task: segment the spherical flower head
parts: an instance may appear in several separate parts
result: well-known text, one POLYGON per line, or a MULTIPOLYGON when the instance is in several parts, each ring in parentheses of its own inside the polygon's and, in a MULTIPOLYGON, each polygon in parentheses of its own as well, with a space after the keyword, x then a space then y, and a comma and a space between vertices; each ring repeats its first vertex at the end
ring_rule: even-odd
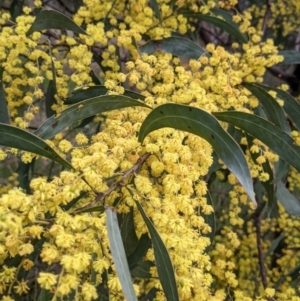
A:
POLYGON ((49 273, 41 272, 38 277, 37 282, 39 283, 40 287, 44 289, 49 290, 57 283, 57 276, 53 274, 49 273))
POLYGON ((76 135, 75 139, 77 143, 77 144, 82 145, 87 144, 89 141, 87 137, 82 133, 80 133, 76 135))
POLYGON ((147 178, 143 176, 139 175, 137 175, 134 180, 135 185, 137 189, 140 193, 145 194, 150 193, 152 189, 152 185, 151 181, 147 178))
POLYGON ((63 140, 59 142, 58 146, 61 151, 66 153, 66 152, 70 151, 71 147, 72 149, 72 144, 68 141, 64 139, 63 140))
POLYGON ((89 301, 97 298, 98 296, 97 292, 95 287, 89 283, 85 282, 82 286, 81 291, 81 295, 84 301, 89 301))
POLYGON ((28 255, 32 253, 34 250, 34 246, 32 244, 28 243, 26 244, 24 244, 19 247, 19 255, 22 256, 28 255))
POLYGON ((265 295, 267 298, 271 298, 274 297, 275 293, 275 289, 273 288, 266 288, 265 291, 265 295))

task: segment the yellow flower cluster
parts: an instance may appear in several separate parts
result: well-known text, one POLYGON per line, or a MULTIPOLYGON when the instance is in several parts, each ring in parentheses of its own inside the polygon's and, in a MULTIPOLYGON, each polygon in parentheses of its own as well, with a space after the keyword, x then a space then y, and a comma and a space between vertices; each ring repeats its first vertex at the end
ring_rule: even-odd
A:
MULTIPOLYGON (((30 182, 31 194, 15 188, 17 175, 8 179, 10 184, 0 191, 0 293, 8 297, 12 292, 21 295, 29 291, 27 279, 20 279, 21 272, 38 271, 37 281, 40 287, 54 293, 53 300, 75 293, 74 300, 92 300, 102 297, 96 287, 109 288, 110 300, 124 300, 121 285, 118 279, 109 246, 105 213, 93 211, 91 207, 100 205, 113 206, 120 216, 132 211, 137 238, 148 232, 146 226, 135 205, 136 199, 140 202, 164 241, 173 263, 180 300, 226 301, 233 294, 235 300, 254 301, 275 296, 284 300, 297 300, 296 292, 288 288, 288 277, 284 281, 278 293, 271 288, 256 287, 260 276, 257 270, 258 260, 253 223, 244 221, 242 217, 253 212, 247 196, 233 174, 227 175, 229 190, 226 203, 214 207, 219 209, 218 222, 221 226, 212 245, 209 236, 212 230, 206 219, 212 216, 214 209, 207 199, 206 177, 213 162, 213 149, 206 141, 194 135, 168 128, 163 128, 148 135, 142 146, 137 140, 137 133, 150 110, 143 108, 128 108, 104 113, 100 131, 93 135, 76 132, 75 141, 65 139, 61 132, 48 142, 64 157, 68 156, 76 171, 62 171, 49 180, 39 175, 30 182), (146 153, 148 158, 138 169, 123 178, 146 153), (22 258, 16 267, 7 265, 9 257, 22 258), (119 182, 113 192, 109 190, 112 184, 119 182), (252 297, 252 291, 259 291, 259 296, 252 297), (40 268, 35 262, 45 265, 47 269, 40 268), (38 252, 36 261, 31 257, 38 252)), ((171 9, 168 0, 159 0, 160 17, 148 1, 109 1, 85 0, 72 20, 86 28, 87 36, 62 35, 52 46, 52 55, 43 36, 35 31, 29 38, 24 35, 34 20, 27 8, 24 15, 17 18, 15 27, 0 27, 0 63, 3 70, 3 83, 10 116, 16 126, 25 129, 40 110, 36 103, 44 96, 41 87, 45 79, 53 81, 52 62, 55 68, 57 88, 53 110, 59 113, 65 109, 64 98, 75 88, 93 84, 91 72, 101 81, 111 94, 123 94, 125 86, 138 91, 145 97, 145 102, 152 107, 171 102, 193 106, 211 112, 233 109, 250 113, 260 102, 243 86, 241 82, 261 83, 266 69, 282 61, 272 40, 261 41, 262 33, 251 26, 251 16, 248 11, 243 15, 236 15, 234 21, 240 24, 241 31, 249 35, 249 42, 241 45, 241 52, 230 52, 223 47, 208 43, 204 54, 183 64, 180 58, 158 51, 152 54, 140 53, 139 47, 143 45, 145 34, 155 41, 170 36, 175 29, 182 34, 194 29, 187 18, 171 9), (22 107, 26 108, 24 116, 17 111, 22 107)), ((263 182, 270 180, 262 166, 267 160, 271 163, 278 161, 278 157, 259 141, 254 140, 251 146, 243 136, 241 143, 246 149, 246 157, 253 177, 263 182), (259 154, 254 163, 251 154, 259 154)), ((152 262, 150 279, 133 278, 136 296, 143 296, 153 288, 157 288, 156 300, 165 300, 155 264, 154 252, 151 246, 143 259, 152 262)), ((297 221, 290 218, 280 206, 280 218, 269 219, 272 226, 286 232, 285 243, 298 245, 300 240, 296 230, 299 226, 297 221)), ((287 250, 277 263, 279 269, 273 269, 267 276, 271 284, 275 284, 285 266, 293 268, 298 262, 292 251, 287 250)), ((199 5, 199 1, 178 1, 175 7, 205 13, 216 6, 215 1, 205 1, 204 5, 199 5)), ((228 9, 236 5, 236 0, 219 2, 218 6, 228 9)), ((30 163, 35 156, 25 152, 20 155, 24 163, 30 163)), ((289 177, 293 187, 299 185, 298 174, 292 172, 289 177)), ((216 173, 221 181, 225 178, 225 168, 216 173)), ((9 13, 0 16, 0 24, 9 19, 9 13)), ((0 150, 0 159, 4 160, 8 153, 0 150)), ((267 242, 262 245, 265 253, 270 246, 267 242)), ((41 7, 41 1, 35 1, 35 7, 41 7)), ((236 50, 240 46, 234 43, 231 48, 236 50)), ((266 221, 262 230, 268 232, 266 221)))

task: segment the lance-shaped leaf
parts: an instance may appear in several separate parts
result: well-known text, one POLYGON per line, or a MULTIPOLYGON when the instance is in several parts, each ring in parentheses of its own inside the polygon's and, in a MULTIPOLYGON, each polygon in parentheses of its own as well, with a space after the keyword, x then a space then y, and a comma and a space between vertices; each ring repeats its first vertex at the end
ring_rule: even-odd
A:
POLYGON ((1 66, 0 69, 0 122, 3 123, 9 124, 10 122, 5 96, 4 90, 3 83, 2 79, 4 70, 1 66))
POLYGON ((284 184, 281 181, 277 183, 276 197, 277 195, 278 200, 282 205, 287 212, 292 215, 296 216, 300 216, 300 203, 299 199, 292 195, 290 191, 286 188, 284 184))
POLYGON ((189 58, 198 59, 205 51, 195 43, 188 39, 180 37, 172 37, 157 41, 151 40, 141 47, 140 46, 140 51, 144 53, 151 54, 157 51, 161 51, 166 53, 170 53, 176 56, 181 56, 189 58))
POLYGON ((300 129, 300 103, 291 95, 287 92, 277 88, 273 88, 268 86, 263 85, 259 85, 268 91, 271 90, 276 92, 277 93, 277 97, 284 101, 283 109, 295 125, 299 131, 300 129))
POLYGON ((230 123, 240 128, 254 137, 258 139, 268 146, 272 150, 276 153, 284 160, 293 166, 300 172, 300 147, 294 144, 293 138, 286 133, 282 131, 268 121, 260 117, 248 113, 232 111, 213 113, 215 117, 222 121, 230 123))
POLYGON ((251 200, 256 203, 253 189, 252 180, 248 166, 242 150, 236 142, 222 127, 214 116, 203 110, 185 105, 173 104, 165 104, 156 108, 149 114, 140 128, 139 139, 141 143, 149 133, 155 130, 165 127, 169 127, 180 130, 186 131, 199 136, 203 138, 211 144, 213 148, 220 158, 228 168, 238 179, 248 194, 251 200))
POLYGON ((279 51, 279 53, 277 54, 284 56, 284 61, 279 64, 291 65, 296 64, 300 64, 300 51, 292 50, 282 50, 284 51, 279 51))
POLYGON ((18 149, 34 153, 48 158, 56 162, 69 169, 73 169, 72 165, 67 161, 60 157, 60 155, 53 150, 46 142, 42 140, 38 137, 26 131, 16 127, 0 123, 0 145, 18 149))
POLYGON ((244 88, 245 87, 258 99, 265 109, 265 113, 267 114, 268 119, 282 130, 288 133, 290 132, 290 128, 287 123, 285 114, 282 108, 276 100, 266 91, 265 90, 263 85, 254 84, 248 83, 243 83, 244 88))
POLYGON ((143 208, 140 203, 136 200, 136 205, 142 216, 144 220, 150 234, 152 242, 157 270, 160 281, 167 300, 170 301, 179 301, 179 297, 178 293, 173 266, 167 249, 162 240, 159 234, 153 224, 147 216, 143 208))
POLYGON ((116 109, 124 108, 126 107, 141 106, 149 108, 146 104, 140 101, 125 96, 119 95, 105 95, 88 99, 73 105, 61 112, 59 116, 53 116, 48 119, 39 129, 35 131, 35 134, 43 139, 48 139, 52 137, 58 133, 62 131, 72 124, 78 121, 93 115, 116 109))
MULTIPOLYGON (((266 86, 257 84, 244 83, 243 85, 255 96, 256 96, 265 109, 264 111, 267 116, 268 120, 269 120, 282 130, 290 134, 291 131, 288 125, 284 110, 282 108, 279 104, 267 91, 266 86)), ((273 182, 276 182, 280 180, 288 173, 290 165, 280 158, 278 164, 280 168, 276 168, 275 179, 274 177, 273 182)))
POLYGON ((138 300, 135 293, 131 277, 125 252, 119 227, 116 213, 113 209, 109 207, 105 209, 106 215, 106 223, 111 253, 112 255, 118 277, 121 284, 124 295, 126 300, 131 300, 133 301, 138 300))
MULTIPOLYGON (((138 239, 135 230, 134 222, 133 207, 130 207, 130 211, 125 215, 120 226, 121 230, 121 234, 123 241, 125 250, 127 255, 129 255, 133 253, 138 243, 138 239)), ((130 267, 130 262, 129 265, 130 267)))
MULTIPOLYGON (((261 182, 262 185, 265 189, 267 193, 268 199, 268 211, 269 217, 271 213, 276 201, 275 196, 274 186, 272 183, 274 177, 273 176, 273 171, 268 161, 262 164, 262 165, 264 172, 268 173, 269 175, 269 180, 267 181, 261 182)), ((253 143, 254 138, 246 133, 246 137, 248 146, 250 148, 253 143)), ((260 153, 254 153, 250 152, 250 155, 253 161, 253 162, 257 163, 256 159, 260 156, 260 153)))
POLYGON ((49 52, 51 60, 51 64, 52 78, 53 76, 52 80, 50 80, 45 97, 46 105, 46 114, 47 118, 48 118, 55 114, 55 111, 53 111, 52 106, 56 102, 55 99, 55 94, 57 93, 56 80, 56 71, 52 56, 51 45, 49 45, 49 52))
POLYGON ((156 16, 160 23, 162 23, 162 21, 160 11, 159 6, 156 0, 149 0, 150 5, 154 11, 156 16))
POLYGON ((218 10, 217 9, 213 10, 213 12, 216 16, 211 15, 208 14, 194 13, 190 11, 183 11, 179 13, 185 16, 185 17, 189 17, 201 20, 220 28, 243 43, 247 43, 248 41, 248 36, 245 34, 241 33, 238 27, 238 24, 234 23, 230 14, 229 14, 224 11, 218 10), (218 16, 220 16, 224 19, 220 19, 218 16))
POLYGON ((37 31, 45 30, 50 29, 56 29, 65 31, 67 30, 72 31, 79 34, 87 34, 86 32, 69 18, 63 14, 57 11, 51 10, 41 10, 37 15, 35 20, 29 30, 27 31, 26 36, 28 36, 34 32, 37 31))
MULTIPOLYGON (((109 91, 105 86, 99 85, 95 85, 97 86, 86 87, 75 90, 71 92, 68 96, 65 101, 65 104, 74 104, 87 99, 93 98, 99 96, 106 95, 109 91)), ((125 90, 124 95, 125 96, 130 97, 134 99, 144 100, 145 98, 146 97, 140 94, 129 90, 125 90)))

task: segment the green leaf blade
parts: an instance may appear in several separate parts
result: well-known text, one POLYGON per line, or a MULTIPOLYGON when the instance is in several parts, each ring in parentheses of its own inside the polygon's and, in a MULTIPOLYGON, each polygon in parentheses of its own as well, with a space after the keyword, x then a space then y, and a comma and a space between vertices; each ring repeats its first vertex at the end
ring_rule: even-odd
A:
POLYGON ((210 143, 220 158, 228 168, 237 178, 248 194, 251 200, 256 204, 250 171, 243 153, 239 146, 235 141, 221 126, 214 116, 201 109, 183 105, 175 104, 164 104, 153 110, 147 117, 141 127, 139 135, 139 141, 142 142, 147 134, 155 130, 165 127, 169 127, 191 133, 201 137, 210 143))
POLYGON ((0 123, 0 145, 14 148, 34 153, 48 158, 56 162, 69 169, 74 169, 71 164, 67 161, 60 157, 60 155, 53 150, 48 144, 33 134, 19 128, 12 126, 0 123))
POLYGON ((142 216, 145 222, 150 234, 152 242, 157 270, 160 281, 167 300, 170 301, 179 301, 179 297, 178 293, 173 266, 169 255, 167 249, 164 244, 156 229, 144 211, 144 210, 140 203, 136 200, 136 205, 142 216))
POLYGON ((293 166, 300 172, 300 147, 294 144, 292 137, 287 134, 279 129, 268 121, 258 116, 247 113, 241 112, 229 111, 227 112, 212 113, 216 118, 222 121, 230 123, 240 128, 261 141, 265 144, 276 153, 285 161, 293 166))
POLYGON ((280 55, 284 56, 284 61, 279 64, 282 64, 287 65, 300 64, 300 51, 294 50, 282 50, 284 51, 279 51, 278 55, 280 55))
POLYGON ((4 90, 2 79, 4 70, 1 66, 0 69, 0 121, 1 123, 10 124, 10 120, 8 112, 6 100, 4 90))
POLYGON ((185 38, 175 36, 157 41, 151 40, 141 47, 139 48, 142 53, 152 54, 156 51, 161 51, 166 53, 170 53, 173 55, 186 57, 194 59, 198 59, 206 51, 197 45, 197 44, 190 40, 185 38))
POLYGON ((105 209, 106 215, 106 223, 108 235, 109 240, 110 248, 116 269, 117 274, 121 284, 126 300, 138 301, 133 286, 129 269, 124 247, 121 236, 116 212, 113 209, 109 207, 105 209))
POLYGON ((139 106, 151 108, 142 102, 125 96, 119 95, 105 95, 88 99, 73 105, 68 108, 62 112, 58 117, 54 116, 50 117, 34 134, 38 136, 43 139, 48 139, 54 136, 58 133, 62 131, 72 124, 78 121, 88 117, 108 111, 128 107, 139 106))
POLYGON ((265 113, 267 114, 269 120, 277 126, 284 131, 288 133, 290 132, 290 128, 287 123, 285 114, 282 108, 274 98, 266 91, 265 90, 264 85, 245 83, 243 83, 243 86, 247 88, 261 103, 265 109, 265 113))
POLYGON ((226 20, 223 20, 215 16, 214 16, 207 14, 195 13, 187 11, 184 11, 180 13, 185 17, 189 17, 201 20, 220 28, 228 33, 228 34, 233 36, 242 43, 247 43, 248 41, 248 36, 245 34, 241 33, 239 29, 237 24, 232 21, 232 19, 231 15, 221 10, 214 10, 213 13, 220 16, 226 20))
POLYGON ((40 31, 50 29, 56 29, 65 31, 68 30, 72 31, 75 33, 87 35, 87 33, 80 27, 69 18, 63 14, 57 11, 51 10, 42 10, 42 11, 38 13, 35 20, 29 30, 27 31, 26 36, 28 36, 34 32, 36 31, 40 31))
POLYGON ((291 193, 285 186, 281 181, 277 183, 277 185, 276 196, 279 201, 287 212, 291 215, 296 216, 300 216, 300 201, 293 195, 291 193))
MULTIPOLYGON (((70 94, 66 99, 64 103, 67 104, 74 104, 84 100, 100 96, 108 95, 106 94, 110 91, 104 86, 100 85, 96 85, 94 86, 81 88, 73 91, 70 94)), ((126 89, 123 95, 137 100, 144 100, 145 98, 146 97, 140 94, 126 89)))

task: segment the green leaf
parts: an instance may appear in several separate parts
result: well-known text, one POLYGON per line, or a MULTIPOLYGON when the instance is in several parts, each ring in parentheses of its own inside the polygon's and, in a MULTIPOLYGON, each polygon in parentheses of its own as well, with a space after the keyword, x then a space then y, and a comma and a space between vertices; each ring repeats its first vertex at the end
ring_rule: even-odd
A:
POLYGON ((121 234, 123 241, 125 250, 127 255, 129 255, 133 253, 135 249, 138 244, 138 239, 135 230, 133 215, 133 207, 130 207, 130 211, 125 215, 120 226, 121 230, 121 234))
MULTIPOLYGON (((262 164, 262 165, 264 172, 268 173, 269 175, 269 180, 264 182, 261 181, 262 186, 264 187, 267 193, 268 199, 268 204, 267 202, 268 208, 268 215, 270 216, 276 201, 275 196, 274 185, 272 184, 274 179, 273 175, 273 171, 268 161, 262 164)), ((249 135, 246 132, 246 136, 248 147, 250 148, 253 144, 253 137, 249 135)), ((253 153, 249 151, 252 159, 257 165, 256 159, 262 154, 258 153, 253 153)), ((258 178, 257 181, 259 181, 258 178)))
POLYGON ((276 92, 277 93, 277 97, 284 101, 283 109, 290 118, 297 128, 299 131, 300 129, 300 103, 292 96, 287 92, 280 89, 268 87, 269 86, 264 86, 264 89, 269 90, 267 91, 272 90, 276 92))
POLYGON ((230 14, 229 14, 224 11, 215 9, 214 11, 213 9, 214 14, 221 16, 224 20, 221 19, 215 16, 209 15, 207 14, 195 13, 188 11, 183 11, 179 13, 183 15, 183 16, 201 20, 220 28, 225 31, 230 35, 235 37, 237 39, 242 43, 247 43, 248 41, 248 36, 245 34, 241 33, 238 27, 238 24, 234 23, 230 14))
POLYGON ((15 0, 14 0, 11 5, 10 8, 10 12, 12 21, 14 21, 15 22, 17 17, 21 15, 22 13, 23 5, 24 5, 23 1, 15 0))
POLYGON ((242 112, 230 111, 225 112, 213 113, 215 117, 222 121, 230 123, 240 128, 261 141, 265 144, 276 153, 284 160, 288 163, 295 167, 300 172, 300 147, 294 144, 293 138, 286 133, 282 131, 268 121, 258 116, 242 112))
POLYGON ((156 16, 160 23, 162 23, 162 21, 160 11, 159 6, 156 0, 149 0, 150 5, 154 11, 156 16))
MULTIPOLYGON (((65 104, 74 104, 87 99, 93 98, 99 96, 105 95, 107 94, 109 90, 104 86, 100 85, 95 85, 97 86, 86 87, 82 88, 72 91, 65 101, 65 104)), ((129 90, 125 90, 124 95, 125 96, 130 97, 137 100, 144 100, 145 96, 129 90)))
POLYGON ((273 240, 270 246, 265 254, 264 258, 265 258, 271 254, 271 253, 275 251, 281 241, 284 239, 285 235, 284 233, 281 233, 277 238, 273 240))
POLYGON ((156 51, 161 51, 166 53, 170 53, 175 56, 181 56, 196 59, 198 59, 205 51, 195 43, 188 39, 180 37, 169 37, 171 38, 166 38, 162 40, 157 41, 151 40, 141 47, 139 48, 142 53, 152 54, 156 51))
POLYGON ((175 277, 173 266, 167 249, 153 224, 147 216, 143 208, 140 203, 136 200, 136 205, 142 216, 150 234, 152 242, 157 270, 160 281, 167 300, 170 301, 179 301, 179 299, 175 277))
POLYGON ((58 133, 62 131, 72 124, 78 121, 93 115, 101 113, 108 111, 127 107, 140 106, 151 108, 142 102, 125 96, 119 95, 105 95, 88 99, 73 105, 64 110, 58 117, 54 116, 50 117, 34 134, 44 139, 48 139, 54 136, 58 133))
POLYGON ((263 85, 253 84, 247 83, 243 83, 244 88, 245 87, 258 99, 265 109, 265 112, 268 117, 268 119, 282 130, 288 133, 290 133, 290 128, 288 125, 285 114, 282 108, 279 104, 265 89, 263 85))
POLYGON ((281 181, 277 183, 277 185, 276 196, 279 201, 286 211, 290 214, 294 216, 300 216, 300 203, 299 199, 292 195, 290 191, 286 188, 284 184, 281 181))
POLYGON ((56 162, 69 169, 74 169, 70 163, 64 159, 60 157, 60 155, 53 150, 48 144, 33 134, 19 128, 12 126, 0 123, 0 145, 18 149, 34 153, 48 158, 56 162))
MULTIPOLYGON (((279 104, 268 92, 268 87, 264 85, 245 83, 243 85, 255 96, 256 96, 265 109, 265 112, 269 120, 277 126, 282 130, 290 134, 291 131, 286 118, 285 113, 282 108, 279 104)), ((284 172, 287 173, 289 169, 289 165, 280 158, 279 163, 281 169, 276 169, 275 177, 274 182, 281 180, 281 178, 285 176, 284 172)))
POLYGON ((55 105, 55 94, 57 94, 56 79, 56 73, 55 66, 53 60, 51 48, 51 45, 49 45, 49 52, 51 59, 51 67, 52 75, 53 79, 49 81, 49 86, 48 84, 47 92, 45 96, 46 106, 46 114, 47 118, 48 118, 55 114, 55 111, 51 108, 54 103, 55 105))
POLYGON ((35 20, 29 30, 27 31, 26 36, 28 36, 34 32, 36 31, 40 31, 50 29, 56 29, 65 31, 67 30, 72 31, 75 33, 87 35, 87 33, 80 27, 69 18, 63 14, 57 11, 51 10, 41 10, 37 15, 35 20))
POLYGON ((3 81, 2 81, 4 69, 1 66, 0 68, 0 121, 1 123, 10 124, 10 120, 8 112, 6 100, 4 90, 3 81))
POLYGON ((81 213, 96 212, 102 212, 100 213, 104 212, 104 207, 102 206, 96 206, 89 208, 81 210, 80 211, 80 215, 81 213))
POLYGON ((18 186, 25 190, 29 195, 30 193, 30 178, 29 176, 30 172, 30 168, 32 171, 35 161, 33 158, 32 162, 28 163, 25 163, 20 160, 17 170, 18 176, 18 182, 19 182, 18 186))
POLYGON ((137 265, 141 262, 145 262, 144 261, 143 259, 151 245, 151 241, 147 233, 144 234, 143 233, 139 240, 137 245, 136 246, 134 251, 128 258, 128 262, 130 270, 131 270, 135 269, 137 265))
MULTIPOLYGON (((216 226, 215 213, 216 212, 213 212, 209 215, 203 214, 202 216, 207 224, 211 227, 211 232, 207 234, 211 241, 211 246, 215 237, 216 226)), ((207 200, 208 205, 210 205, 214 208, 213 202, 211 196, 209 192, 207 192, 206 196, 205 196, 207 200)))
POLYGON ((151 273, 150 272, 150 268, 154 266, 153 262, 149 261, 141 261, 137 263, 136 267, 132 270, 131 271, 131 275, 134 277, 145 279, 148 279, 152 277, 151 273))
POLYGON ((138 300, 135 294, 130 273, 126 256, 118 223, 117 215, 115 211, 111 208, 107 207, 105 210, 106 214, 106 223, 111 253, 112 255, 118 277, 121 284, 124 295, 126 300, 131 300, 133 301, 138 300))
POLYGON ((155 130, 165 127, 169 127, 191 133, 200 136, 210 143, 220 158, 228 168, 238 179, 248 194, 251 200, 255 203, 255 197, 252 184, 252 180, 246 160, 242 151, 239 146, 235 141, 221 126, 216 118, 212 115, 203 110, 185 105, 173 104, 165 104, 156 108, 149 114, 140 128, 139 137, 139 141, 142 142, 149 133, 155 130))
POLYGON ((279 64, 282 64, 287 65, 300 64, 300 51, 294 50, 282 50, 284 51, 279 51, 278 55, 283 55, 284 57, 284 61, 279 64))

